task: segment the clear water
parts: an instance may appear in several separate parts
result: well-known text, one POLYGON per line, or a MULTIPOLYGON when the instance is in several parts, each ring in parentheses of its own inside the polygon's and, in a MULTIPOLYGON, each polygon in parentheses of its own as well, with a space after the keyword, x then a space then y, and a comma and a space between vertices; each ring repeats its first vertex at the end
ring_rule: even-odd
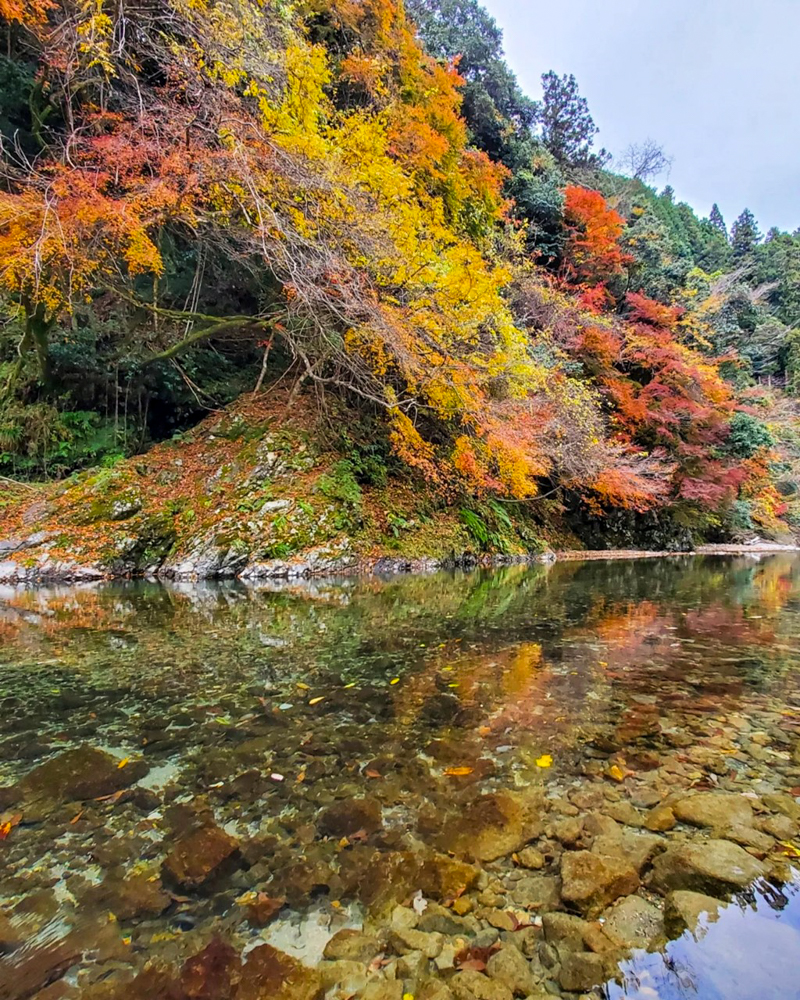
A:
MULTIPOLYGON (((645 812, 657 796, 678 788, 800 793, 800 559, 780 556, 571 563, 419 577, 348 580, 248 589, 238 584, 165 586, 142 582, 35 589, 0 588, 0 786, 13 787, 38 766, 77 746, 100 748, 124 768, 147 770, 129 793, 85 798, 55 794, 33 805, 0 795, 0 821, 12 824, 1 844, 0 914, 22 941, 0 945, 0 997, 21 1000, 54 981, 64 997, 106 995, 151 961, 176 970, 215 933, 241 953, 266 939, 313 965, 331 933, 365 918, 365 896, 342 876, 342 852, 447 849, 445 830, 477 793, 540 786, 554 809, 584 789, 645 812), (169 905, 111 919, 104 884, 135 876, 160 886, 162 861, 199 815, 236 839, 245 858, 235 870, 190 890, 164 886, 169 905), (344 843, 317 828, 322 809, 366 796, 381 803, 380 830, 359 830, 344 843), (243 901, 250 891, 288 899, 280 917, 263 928, 248 922, 243 901)), ((697 940, 688 935, 662 952, 638 953, 609 996, 735 998, 800 996, 797 906, 789 886, 783 906, 732 907, 697 940)), ((486 866, 491 878, 504 878, 513 862, 502 859, 486 866)))

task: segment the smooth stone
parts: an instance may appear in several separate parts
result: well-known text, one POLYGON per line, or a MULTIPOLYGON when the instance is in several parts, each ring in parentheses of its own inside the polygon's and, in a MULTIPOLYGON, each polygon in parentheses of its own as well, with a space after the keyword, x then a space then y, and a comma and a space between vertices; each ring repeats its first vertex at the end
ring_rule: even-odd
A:
POLYGON ((526 795, 510 791, 498 791, 480 795, 465 807, 461 815, 446 822, 439 840, 439 847, 460 857, 481 862, 489 862, 519 851, 542 833, 541 815, 543 804, 543 794, 538 790, 526 795))
POLYGON ((639 886, 639 877, 636 869, 626 861, 586 851, 565 853, 561 865, 562 887, 561 894, 564 901, 572 904, 588 917, 596 916, 618 897, 635 893, 639 886))
POLYGON ((512 899, 515 903, 528 909, 544 911, 556 909, 560 904, 560 881, 556 876, 538 875, 521 878, 514 886, 510 894, 512 899))
POLYGON ((654 857, 667 846, 666 841, 658 835, 649 833, 635 833, 629 830, 621 831, 619 835, 610 837, 604 836, 595 838, 592 847, 592 853, 603 855, 624 861, 641 873, 644 868, 648 866, 654 857))
POLYGON ((249 951, 241 971, 241 979, 236 990, 236 1000, 322 1000, 325 991, 320 974, 314 969, 308 968, 292 957, 266 943, 249 951))
POLYGON ((545 860, 543 854, 535 848, 527 847, 520 851, 517 857, 518 863, 524 868, 532 870, 539 870, 543 868, 545 864, 545 860))
POLYGON ((750 847, 763 854, 769 852, 775 844, 773 838, 767 834, 753 827, 744 825, 733 825, 728 827, 713 830, 712 835, 714 839, 726 839, 745 847, 750 847))
POLYGON ((389 941, 392 947, 398 954, 403 955, 413 951, 421 951, 428 959, 435 959, 441 952, 444 942, 443 934, 437 933, 428 933, 414 929, 395 929, 390 932, 389 941))
POLYGON ((376 938, 355 929, 342 929, 333 935, 325 946, 323 953, 325 958, 332 961, 369 962, 382 950, 380 943, 376 938))
POLYGON ((561 987, 568 992, 577 992, 591 989, 604 983, 609 977, 614 965, 606 956, 590 952, 574 952, 564 956, 561 965, 559 980, 561 987))
POLYGON ((513 994, 509 988, 499 981, 491 979, 479 972, 470 970, 466 970, 457 973, 448 984, 456 1000, 513 1000, 513 994))
POLYGON ((710 840, 680 844, 669 848, 655 859, 651 880, 652 887, 663 893, 678 889, 682 889, 720 896, 745 888, 757 878, 766 874, 768 869, 736 844, 726 840, 710 840))
POLYGON ((626 948, 646 948, 652 940, 663 934, 664 926, 661 911, 653 904, 638 896, 633 895, 620 900, 602 914, 604 933, 619 946, 626 948))
POLYGON ((369 798, 349 799, 338 801, 323 811, 319 819, 318 828, 321 835, 338 838, 349 837, 357 833, 372 834, 382 827, 382 808, 377 800, 369 798))
POLYGON ((753 825, 753 810, 750 801, 742 795, 723 792, 709 791, 700 792, 678 800, 672 804, 673 813, 678 820, 695 826, 716 828, 737 825, 753 825))
POLYGON ((676 826, 677 820, 671 806, 664 804, 660 804, 651 809, 647 814, 645 818, 644 824, 647 829, 653 832, 664 832, 670 830, 676 826))
POLYGON ((177 885, 187 888, 196 888, 212 876, 219 867, 238 851, 238 842, 215 825, 207 825, 179 839, 172 851, 165 859, 162 866, 163 874, 177 885))
POLYGON ((54 802, 83 801, 109 795, 128 787, 138 781, 148 773, 149 767, 145 761, 130 762, 120 767, 120 761, 103 751, 88 745, 83 745, 67 751, 36 767, 21 779, 16 789, 24 799, 43 799, 54 802))
POLYGON ((516 996, 525 997, 535 989, 537 985, 536 980, 532 973, 530 964, 518 949, 511 945, 506 945, 490 957, 486 967, 486 972, 490 979, 495 980, 503 984, 516 996))

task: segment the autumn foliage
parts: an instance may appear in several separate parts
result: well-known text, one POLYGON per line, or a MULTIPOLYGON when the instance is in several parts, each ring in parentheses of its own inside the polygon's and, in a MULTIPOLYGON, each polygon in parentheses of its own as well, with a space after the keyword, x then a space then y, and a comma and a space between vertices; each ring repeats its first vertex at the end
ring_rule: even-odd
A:
POLYGON ((544 483, 578 493, 600 510, 615 506, 640 511, 681 499, 713 507, 762 473, 707 454, 723 445, 735 401, 714 360, 683 341, 681 312, 634 293, 620 295, 615 284, 632 260, 622 247, 625 222, 598 192, 571 184, 564 192, 565 248, 557 282, 524 259, 503 192, 507 169, 471 147, 461 112, 462 81, 456 63, 439 62, 424 54, 398 0, 311 0, 290 14, 262 0, 154 0, 143 13, 126 4, 0 0, 0 16, 19 24, 31 57, 38 60, 58 127, 50 129, 36 158, 10 157, 0 201, 0 278, 6 315, 20 324, 17 366, 46 360, 48 330, 69 321, 77 304, 103 294, 137 317, 123 345, 144 367, 222 335, 251 338, 255 345, 279 339, 303 383, 356 396, 385 413, 388 436, 397 455, 451 499, 463 491, 524 499, 538 495, 544 483), (223 262, 247 288, 239 308, 226 311, 170 293, 164 248, 177 246, 187 259, 223 262))

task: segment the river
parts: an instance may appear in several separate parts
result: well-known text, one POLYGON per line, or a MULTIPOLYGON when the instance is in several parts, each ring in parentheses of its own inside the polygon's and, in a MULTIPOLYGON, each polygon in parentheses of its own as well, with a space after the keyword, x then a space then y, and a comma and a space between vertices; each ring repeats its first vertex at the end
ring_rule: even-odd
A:
POLYGON ((563 563, 425 576, 345 579, 249 589, 237 583, 171 586, 142 582, 31 589, 0 586, 0 999, 317 1000, 322 997, 378 1000, 503 1000, 557 996, 789 1000, 800 995, 800 915, 793 864, 800 850, 800 558, 779 555, 563 563))

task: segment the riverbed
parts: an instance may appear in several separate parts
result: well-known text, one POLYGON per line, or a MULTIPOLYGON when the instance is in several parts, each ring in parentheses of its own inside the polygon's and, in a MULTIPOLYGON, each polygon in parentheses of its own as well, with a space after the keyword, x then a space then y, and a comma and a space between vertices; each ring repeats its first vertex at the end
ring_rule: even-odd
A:
POLYGON ((344 1000, 510 1000, 516 997, 766 998, 800 996, 800 937, 794 865, 800 848, 800 557, 787 553, 562 563, 415 576, 274 583, 269 585, 118 583, 44 588, 0 587, 0 999, 82 998, 344 1000))

